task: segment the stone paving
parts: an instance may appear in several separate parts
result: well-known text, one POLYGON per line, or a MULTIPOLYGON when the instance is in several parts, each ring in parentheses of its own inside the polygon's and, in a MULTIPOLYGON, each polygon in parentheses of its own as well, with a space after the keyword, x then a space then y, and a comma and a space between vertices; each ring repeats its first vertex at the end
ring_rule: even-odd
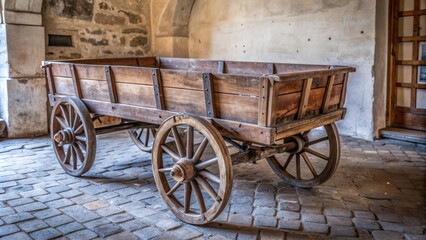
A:
POLYGON ((185 224, 172 215, 160 197, 152 177, 150 161, 150 155, 142 152, 135 146, 124 132, 98 136, 98 149, 95 165, 84 177, 78 178, 66 175, 57 162, 48 138, 5 140, 0 142, 0 239, 94 239, 98 238, 115 239, 330 239, 426 239, 426 146, 388 140, 370 142, 342 136, 342 156, 340 166, 333 178, 323 185, 308 189, 293 188, 276 176, 265 161, 259 161, 255 164, 241 164, 234 167, 234 187, 228 206, 215 222, 202 227, 185 224))

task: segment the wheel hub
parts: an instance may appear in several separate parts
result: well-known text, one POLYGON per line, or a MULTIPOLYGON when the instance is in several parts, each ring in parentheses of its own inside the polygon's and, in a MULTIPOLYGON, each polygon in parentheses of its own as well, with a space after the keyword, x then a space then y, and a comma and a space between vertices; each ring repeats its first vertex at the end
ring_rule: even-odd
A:
POLYGON ((74 142, 74 135, 72 129, 68 128, 67 129, 61 130, 55 134, 53 138, 55 142, 59 144, 59 146, 61 146, 65 144, 69 144, 74 142))
POLYGON ((292 136, 286 139, 286 142, 292 142, 296 143, 296 147, 293 149, 292 149, 289 151, 288 152, 292 154, 297 154, 302 152, 305 146, 306 141, 305 140, 301 135, 294 135, 296 136, 292 136))
POLYGON ((187 159, 181 159, 175 164, 170 173, 171 176, 175 181, 180 182, 186 183, 191 181, 195 176, 196 172, 194 164, 187 159))

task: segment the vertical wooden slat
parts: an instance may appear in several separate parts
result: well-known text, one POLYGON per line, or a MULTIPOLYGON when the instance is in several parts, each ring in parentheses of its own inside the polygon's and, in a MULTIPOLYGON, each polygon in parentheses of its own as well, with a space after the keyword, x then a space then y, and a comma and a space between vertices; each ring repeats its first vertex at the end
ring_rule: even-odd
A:
POLYGON ((267 78, 263 78, 260 80, 259 87, 259 97, 258 116, 258 125, 261 126, 266 126, 268 122, 267 123, 268 110, 269 90, 269 79, 267 78))
MULTIPOLYGON (((414 3, 414 11, 415 13, 413 17, 413 35, 414 37, 419 36, 420 28, 420 16, 418 12, 420 9, 420 0, 415 0, 414 3)), ((412 60, 415 61, 419 60, 419 41, 413 41, 412 44, 413 45, 412 52, 412 60)), ((417 96, 417 90, 413 85, 411 88, 411 94, 410 105, 412 108, 416 108, 417 102, 416 100, 417 96)), ((418 66, 412 66, 412 84, 416 84, 417 83, 418 73, 418 66)))
POLYGON ((309 78, 304 80, 304 84, 302 92, 301 99, 298 112, 297 119, 301 119, 304 118, 308 104, 309 96, 310 95, 313 78, 309 78))
POLYGON ((203 79, 204 93, 205 99, 206 111, 207 117, 211 117, 212 118, 216 117, 214 105, 214 93, 213 84, 211 80, 212 77, 210 73, 203 73, 203 79))
POLYGON ((152 78, 154 87, 154 91, 156 102, 157 109, 161 110, 165 110, 164 97, 163 91, 161 74, 160 69, 156 68, 152 69, 152 78))
POLYGON ((52 64, 48 64, 50 65, 45 66, 45 69, 48 82, 49 89, 49 93, 52 95, 55 95, 56 93, 56 88, 52 71, 52 64))
POLYGON ((161 68, 161 58, 159 57, 154 58, 156 59, 156 68, 161 68))
POLYGON ((276 124, 277 115, 276 114, 276 106, 278 99, 278 84, 276 84, 274 80, 270 79, 268 79, 269 81, 269 92, 268 107, 267 126, 272 126, 276 124))
POLYGON ((276 70, 275 65, 274 63, 269 63, 268 66, 268 74, 272 75, 275 74, 276 74, 276 70))
POLYGON ((387 107, 387 126, 394 126, 395 115, 396 97, 397 97, 396 80, 398 75, 397 68, 398 45, 398 37, 399 19, 398 15, 399 11, 399 1, 390 1, 389 8, 390 6, 389 13, 390 11, 389 18, 389 30, 390 34, 389 41, 389 63, 388 68, 389 66, 388 79, 388 92, 387 96, 388 100, 387 107))
POLYGON ((224 61, 218 61, 218 73, 223 74, 225 73, 225 65, 224 61))
POLYGON ((112 71, 111 66, 105 66, 105 74, 107 82, 109 92, 110 100, 111 103, 117 103, 118 101, 117 93, 114 76, 112 75, 112 71))
POLYGON ((329 109, 329 104, 332 91, 332 90, 336 76, 337 75, 331 75, 333 76, 329 76, 327 82, 326 89, 325 91, 323 100, 321 110, 322 113, 327 113, 329 109))
POLYGON ((347 88, 348 78, 349 73, 345 73, 344 75, 344 79, 342 89, 340 101, 339 106, 339 108, 343 108, 344 106, 346 95, 347 88))
POLYGON ((71 64, 69 65, 72 78, 74 88, 75 92, 75 96, 81 99, 82 98, 80 82, 77 75, 76 71, 75 66, 74 64, 71 64))

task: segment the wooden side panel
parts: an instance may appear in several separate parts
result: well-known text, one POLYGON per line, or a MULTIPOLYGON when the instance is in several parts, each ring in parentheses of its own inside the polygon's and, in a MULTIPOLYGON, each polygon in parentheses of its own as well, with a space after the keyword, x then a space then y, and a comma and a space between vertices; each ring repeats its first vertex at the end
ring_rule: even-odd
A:
POLYGON ((411 108, 405 107, 398 107, 397 105, 396 110, 395 119, 394 125, 397 127, 403 127, 410 126, 410 129, 413 129, 422 131, 426 131, 426 110, 422 109, 411 108))
POLYGON ((152 86, 132 84, 122 83, 116 83, 116 87, 118 98, 119 103, 137 106, 146 107, 156 108, 155 96, 154 95, 154 90, 152 86))
POLYGON ((233 95, 230 94, 216 93, 214 98, 215 98, 216 115, 218 118, 239 121, 247 123, 251 123, 256 124, 258 120, 258 109, 259 97, 252 97, 233 95))
POLYGON ((112 58, 110 59, 86 59, 71 61, 73 62, 82 64, 101 65, 109 65, 118 66, 116 65, 123 66, 138 66, 138 59, 136 58, 112 58))
POLYGON ((130 67, 114 66, 110 68, 112 68, 112 72, 116 83, 129 83, 138 84, 151 85, 152 87, 152 79, 151 75, 152 73, 150 68, 130 67))
POLYGON ((294 72, 306 71, 319 70, 324 70, 329 69, 329 66, 327 65, 308 65, 294 64, 276 63, 275 66, 277 74, 280 74, 294 72))
POLYGON ((160 58, 160 68, 165 69, 175 70, 203 72, 215 73, 218 72, 219 66, 219 61, 205 60, 194 59, 176 58, 160 58))
POLYGON ((213 87, 216 93, 226 93, 239 95, 252 96, 259 96, 259 90, 260 78, 250 77, 239 76, 231 75, 213 74, 213 87))
POLYGON ((105 67, 104 66, 92 65, 87 65, 77 64, 75 65, 75 69, 77 76, 81 79, 88 79, 93 80, 106 81, 105 71, 105 67))
POLYGON ((198 91, 183 89, 164 87, 163 90, 165 106, 166 110, 174 112, 188 113, 197 115, 201 116, 205 116, 206 112, 206 109, 204 101, 204 91, 198 91))
POLYGON ((52 75, 56 77, 56 76, 63 77, 72 77, 72 75, 70 71, 70 67, 68 66, 71 64, 57 64, 53 63, 52 66, 52 75))
MULTIPOLYGON (((281 82, 277 83, 278 90, 278 94, 280 95, 298 92, 301 92, 303 89, 303 83, 302 79, 297 81, 281 82)), ((328 78, 328 76, 324 76, 326 77, 314 77, 313 80, 312 85, 312 89, 326 87, 328 78)), ((344 74, 338 74, 340 75, 336 75, 336 77, 334 81, 334 85, 338 85, 343 83, 344 79, 344 74)))
POLYGON ((57 96, 58 95, 62 95, 73 96, 75 93, 73 85, 73 81, 72 78, 58 77, 54 77, 54 82, 57 96))
POLYGON ((226 73, 232 74, 247 75, 255 75, 257 76, 269 74, 269 63, 243 62, 239 62, 227 61, 226 64, 226 73))
POLYGON ((161 69, 161 74, 163 87, 168 88, 178 88, 183 89, 203 91, 203 75, 202 73, 198 73, 183 71, 171 70, 167 70, 161 69))
POLYGON ((110 97, 108 87, 108 85, 106 81, 98 81, 94 80, 80 79, 81 88, 82 92, 82 98, 108 102, 110 101, 110 97))
MULTIPOLYGON (((277 104, 276 109, 277 118, 279 118, 292 115, 297 114, 302 94, 301 92, 296 92, 298 93, 294 93, 283 95, 278 96, 278 100, 277 104)), ((325 88, 317 88, 311 90, 308 101, 308 105, 306 111, 316 110, 321 108, 325 91, 325 88)), ((333 86, 329 102, 330 105, 334 105, 339 103, 342 89, 342 84, 333 86)))

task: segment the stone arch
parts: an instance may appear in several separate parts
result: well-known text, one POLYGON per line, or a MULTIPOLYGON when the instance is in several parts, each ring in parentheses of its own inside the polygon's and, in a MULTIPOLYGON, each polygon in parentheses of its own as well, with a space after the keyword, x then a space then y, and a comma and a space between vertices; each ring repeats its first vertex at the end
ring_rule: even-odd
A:
POLYGON ((159 7, 155 4, 163 5, 164 7, 161 13, 158 24, 155 28, 153 25, 154 30, 153 32, 155 40, 157 44, 155 50, 156 54, 177 57, 188 57, 188 44, 189 32, 188 27, 192 8, 196 0, 168 0, 165 2, 161 3, 161 1, 152 1, 152 8, 159 7))

